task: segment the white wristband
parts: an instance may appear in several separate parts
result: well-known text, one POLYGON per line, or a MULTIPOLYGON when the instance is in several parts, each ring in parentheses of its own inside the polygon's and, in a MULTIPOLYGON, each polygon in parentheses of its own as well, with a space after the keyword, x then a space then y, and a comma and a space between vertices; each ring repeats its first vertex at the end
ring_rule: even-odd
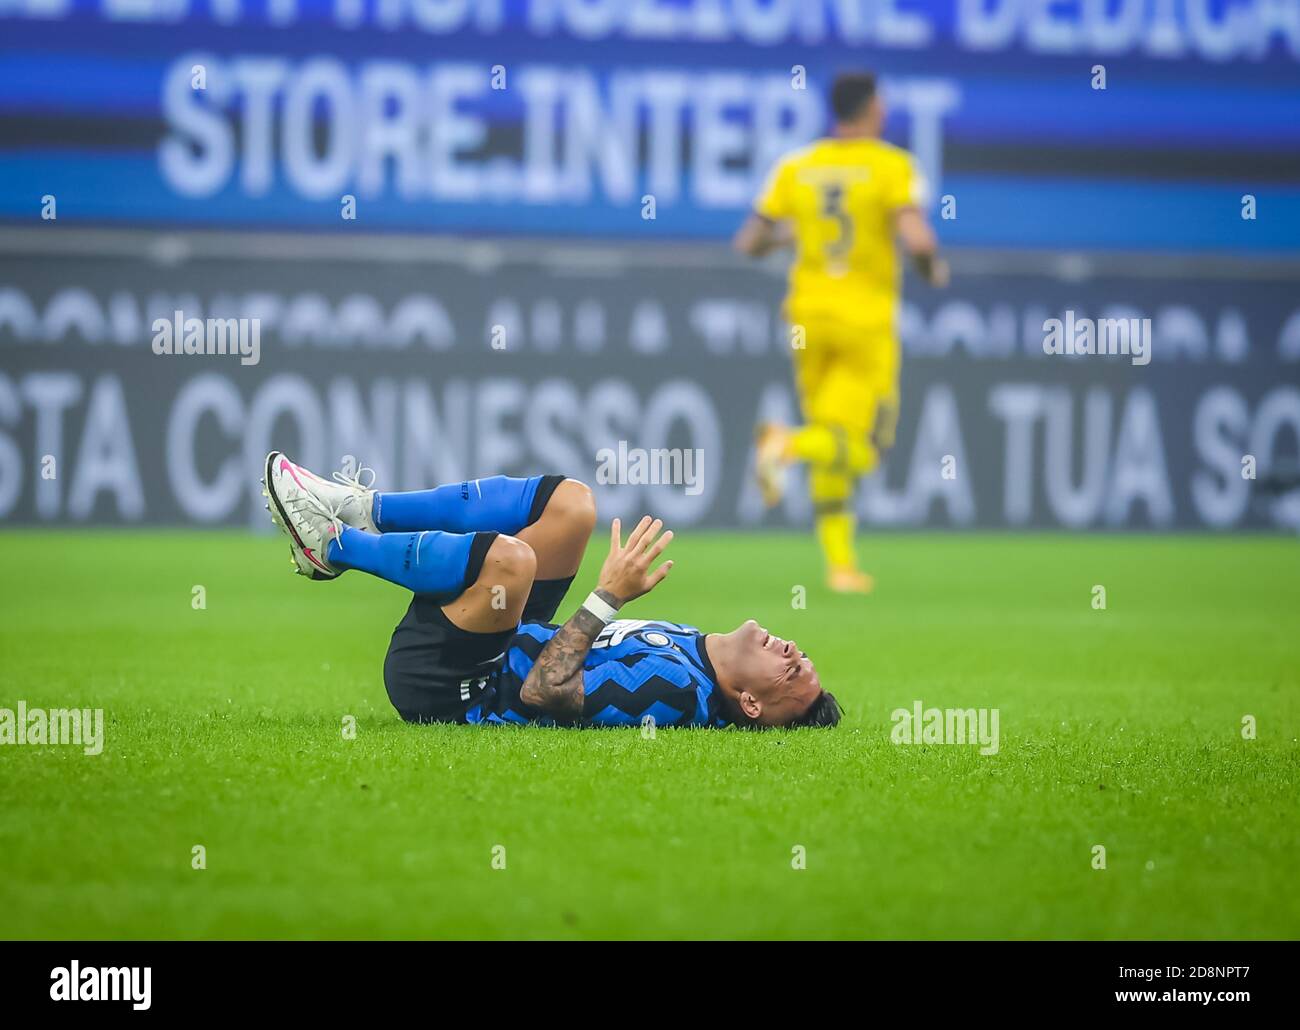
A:
POLYGON ((583 608, 599 619, 602 623, 607 624, 615 619, 617 615, 617 609, 611 605, 593 591, 582 604, 583 608))

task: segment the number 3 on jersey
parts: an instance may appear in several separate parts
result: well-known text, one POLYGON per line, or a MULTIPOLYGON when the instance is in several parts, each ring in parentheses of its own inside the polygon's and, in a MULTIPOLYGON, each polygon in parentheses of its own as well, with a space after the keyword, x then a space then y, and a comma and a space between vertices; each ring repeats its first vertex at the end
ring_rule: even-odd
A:
POLYGON ((842 183, 831 182, 821 185, 821 213, 823 218, 833 220, 837 226, 835 238, 828 241, 825 247, 828 269, 833 274, 842 274, 846 269, 847 259, 853 245, 853 223, 844 206, 845 196, 845 188, 842 183))

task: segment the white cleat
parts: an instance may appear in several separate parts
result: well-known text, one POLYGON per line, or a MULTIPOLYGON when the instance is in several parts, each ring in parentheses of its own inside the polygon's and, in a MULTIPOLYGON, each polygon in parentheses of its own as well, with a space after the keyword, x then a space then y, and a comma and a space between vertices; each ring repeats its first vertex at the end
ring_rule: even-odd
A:
POLYGON ((280 452, 276 452, 278 461, 285 461, 293 470, 302 487, 311 491, 329 508, 337 511, 343 524, 362 531, 378 534, 372 511, 375 493, 373 486, 375 479, 375 470, 365 466, 358 468, 356 476, 348 476, 336 471, 332 474, 334 482, 324 479, 303 466, 293 462, 280 452), (367 484, 362 481, 365 472, 370 472, 371 478, 367 484))
MULTIPOLYGON (((267 456, 263 484, 268 510, 274 523, 286 533, 290 539, 293 562, 298 572, 315 580, 334 579, 341 573, 327 561, 328 546, 348 523, 344 518, 339 504, 327 502, 317 490, 322 485, 339 490, 295 464, 279 451, 273 451, 267 456)), ((364 492, 358 484, 357 491, 364 492)))

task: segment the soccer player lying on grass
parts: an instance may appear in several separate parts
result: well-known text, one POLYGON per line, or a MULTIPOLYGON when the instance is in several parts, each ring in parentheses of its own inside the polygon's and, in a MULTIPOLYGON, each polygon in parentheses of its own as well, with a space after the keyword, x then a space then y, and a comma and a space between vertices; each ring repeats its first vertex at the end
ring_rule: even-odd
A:
POLYGON ((706 633, 672 622, 616 619, 619 608, 653 589, 670 572, 672 561, 654 564, 672 539, 659 520, 644 517, 623 543, 618 519, 612 522, 610 548, 594 592, 562 627, 549 623, 578 569, 597 517, 591 491, 584 483, 558 476, 515 478, 497 476, 413 492, 380 493, 338 473, 330 483, 274 451, 267 458, 264 485, 272 520, 289 535, 296 570, 317 580, 333 579, 349 568, 364 571, 411 590, 415 596, 393 635, 383 669, 386 688, 393 706, 406 721, 607 726, 636 725, 649 715, 657 726, 749 727, 834 726, 841 716, 834 696, 823 690, 812 662, 792 643, 773 636, 751 619, 729 633, 706 633))

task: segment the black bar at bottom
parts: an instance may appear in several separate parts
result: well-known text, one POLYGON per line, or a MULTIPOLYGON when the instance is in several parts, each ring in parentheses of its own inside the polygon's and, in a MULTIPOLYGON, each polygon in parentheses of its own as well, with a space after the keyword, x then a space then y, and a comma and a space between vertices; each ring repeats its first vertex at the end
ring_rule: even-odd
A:
POLYGON ((669 1008, 689 1006, 697 990, 729 1004, 775 991, 791 1004, 800 996, 814 1010, 838 997, 864 1013, 903 1010, 937 1014, 1165 1012, 1179 1018, 1201 1011, 1219 1017, 1293 1011, 1297 997, 1295 969, 1300 947, 1296 942, 892 942, 772 944, 787 954, 760 954, 761 944, 629 943, 620 956, 608 945, 546 943, 495 946, 501 954, 488 955, 491 944, 424 942, 14 942, 0 946, 0 991, 6 1014, 96 1016, 114 1011, 131 1018, 198 1016, 212 1018, 270 1012, 338 1019, 352 1015, 373 1017, 399 999, 482 998, 495 1012, 512 1004, 535 1005, 539 997, 566 998, 581 1008, 585 998, 613 1013, 629 1002, 669 1008), (764 973, 755 984, 742 971, 783 970, 784 988, 764 973))

